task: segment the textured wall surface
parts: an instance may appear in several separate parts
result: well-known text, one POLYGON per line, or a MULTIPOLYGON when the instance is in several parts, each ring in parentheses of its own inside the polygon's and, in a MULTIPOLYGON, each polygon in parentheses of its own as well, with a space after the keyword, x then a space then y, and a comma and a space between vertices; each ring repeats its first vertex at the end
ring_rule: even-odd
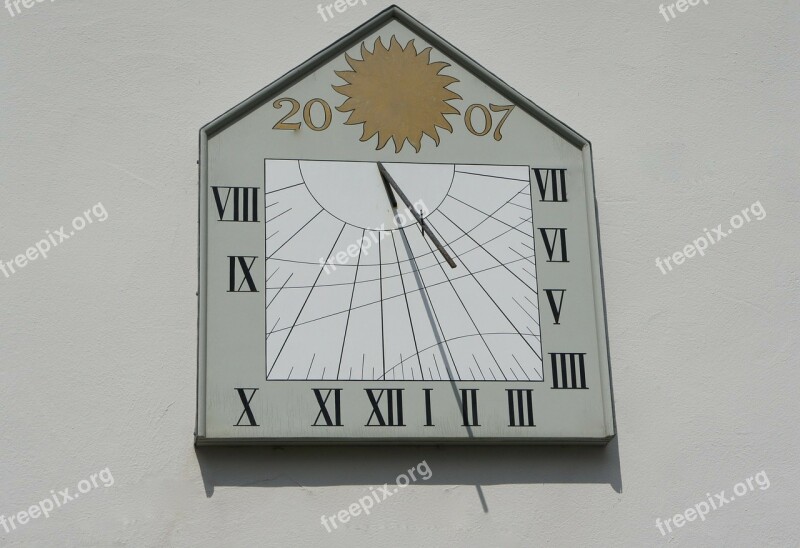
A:
POLYGON ((0 512, 0 544, 15 546, 312 546, 479 546, 584 545, 787 546, 800 544, 800 526, 796 523, 800 457, 798 385, 798 218, 800 9, 795 1, 703 1, 667 22, 655 0, 637 2, 407 1, 400 6, 592 141, 602 238, 618 437, 607 447, 454 448, 444 447, 194 449, 192 436, 195 410, 197 237, 197 130, 206 123, 389 5, 372 0, 323 21, 314 2, 236 1, 123 2, 118 0, 27 1, 0 11, 0 260, 8 273, 0 272, 0 512), (424 460, 433 473, 328 533, 321 522, 424 460), (671 255, 721 224, 726 237, 663 275, 654 259, 671 255), (723 491, 728 503, 676 528, 673 517, 723 491), (20 524, 19 513, 54 495, 60 503, 44 516, 20 524), (48 255, 5 265, 51 234, 48 255), (751 221, 734 230, 729 219, 747 207, 751 221), (80 230, 72 222, 77 215, 93 221, 80 230), (673 521, 663 536, 656 519, 673 521), (64 503, 63 490, 81 497, 64 503))

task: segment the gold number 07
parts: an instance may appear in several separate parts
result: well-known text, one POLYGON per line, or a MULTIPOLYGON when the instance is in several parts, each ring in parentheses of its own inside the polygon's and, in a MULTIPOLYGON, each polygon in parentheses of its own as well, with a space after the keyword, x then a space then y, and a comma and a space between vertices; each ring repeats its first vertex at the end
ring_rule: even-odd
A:
MULTIPOLYGON (((465 116, 465 123, 467 128, 473 135, 480 136, 485 136, 492 129, 493 123, 491 115, 488 108, 481 104, 472 104, 466 109, 465 116), (481 110, 484 116, 484 127, 482 131, 477 131, 473 125, 472 120, 473 111, 477 108, 481 110)), ((499 112, 506 111, 495 128, 493 136, 496 141, 500 141, 502 138, 501 129, 506 120, 516 105, 500 105, 488 104, 492 112, 499 112)))
MULTIPOLYGON (((330 126, 332 119, 332 112, 328 103, 324 99, 315 98, 308 101, 303 110, 303 120, 308 127, 315 131, 322 131, 326 129, 330 126), (311 117, 311 109, 316 102, 323 107, 324 115, 323 125, 319 126, 315 125, 311 117)), ((287 102, 291 104, 291 109, 289 113, 278 121, 273 127, 273 129, 282 130, 298 130, 301 126, 300 122, 287 122, 287 120, 299 112, 300 108, 300 104, 296 99, 286 97, 275 100, 272 106, 276 109, 282 108, 282 105, 287 102)))

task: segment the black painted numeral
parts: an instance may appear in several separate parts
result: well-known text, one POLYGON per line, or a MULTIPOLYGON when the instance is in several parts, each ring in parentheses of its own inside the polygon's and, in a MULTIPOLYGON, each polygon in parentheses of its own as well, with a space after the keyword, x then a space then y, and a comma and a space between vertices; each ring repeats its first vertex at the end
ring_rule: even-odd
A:
POLYGON ((533 389, 507 389, 509 418, 509 426, 514 427, 534 427, 533 404, 533 389))
POLYGON ((228 292, 258 292, 256 285, 251 273, 251 270, 258 256, 228 256, 229 260, 229 287, 228 292), (247 289, 243 289, 246 284, 247 289))
POLYGON ((312 389, 315 395, 316 400, 319 406, 319 411, 312 426, 342 426, 341 417, 341 395, 342 389, 312 389), (331 408, 328 407, 328 401, 333 394, 332 410, 333 408, 333 417, 331 414, 331 408), (320 418, 325 422, 320 425, 320 418))
POLYGON ((259 188, 255 187, 239 187, 213 186, 212 191, 219 218, 218 221, 241 222, 258 222, 258 200, 259 188))
POLYGON ((461 393, 463 426, 480 426, 478 416, 477 393, 479 389, 460 389, 461 393))
POLYGON ((566 185, 566 169, 553 169, 533 168, 534 173, 542 202, 567 202, 566 185))
POLYGON ((434 426, 432 419, 431 394, 434 389, 426 388, 424 391, 425 402, 426 420, 425 426, 434 426))
POLYGON ((587 389, 586 383, 584 358, 586 353, 550 353, 552 370, 553 384, 552 389, 587 389))
POLYGON ((372 407, 372 411, 365 426, 405 426, 403 419, 403 412, 402 393, 404 389, 365 389, 372 407))
POLYGON ((546 250, 548 257, 548 262, 568 262, 566 238, 566 228, 539 228, 546 250), (548 231, 553 231, 551 241, 548 231))
POLYGON ((545 289, 545 290, 554 320, 554 325, 560 325, 560 319, 563 302, 566 290, 564 289, 545 289), (556 293, 558 293, 558 296, 556 300, 556 293))
POLYGON ((259 426, 256 422, 254 415, 251 409, 250 404, 254 397, 256 392, 260 389, 257 388, 234 388, 238 393, 239 397, 244 408, 237 422, 234 426, 259 426), (246 415, 247 416, 248 424, 242 424, 242 421, 246 415), (251 391, 248 397, 245 391, 251 391))

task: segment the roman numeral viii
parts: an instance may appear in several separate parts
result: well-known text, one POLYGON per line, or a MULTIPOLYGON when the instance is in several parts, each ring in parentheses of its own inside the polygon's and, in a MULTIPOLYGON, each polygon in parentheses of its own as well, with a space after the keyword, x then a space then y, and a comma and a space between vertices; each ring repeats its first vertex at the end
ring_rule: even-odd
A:
POLYGON ((237 187, 215 186, 211 187, 218 215, 220 221, 243 222, 258 222, 258 199, 259 189, 256 187, 237 187))
POLYGON ((258 256, 228 256, 229 260, 229 287, 228 292, 258 292, 256 285, 252 276, 251 270, 258 256), (244 288, 246 284, 247 289, 244 288))
POLYGON ((567 202, 566 185, 566 169, 551 169, 533 168, 534 173, 542 202, 567 202))
POLYGON ((566 228, 539 228, 545 247, 548 257, 548 262, 569 262, 567 257, 566 228), (552 230, 552 238, 548 232, 552 230))
POLYGON ((586 383, 584 358, 586 353, 550 353, 552 370, 553 385, 552 389, 587 389, 586 383))
POLYGON ((525 426, 534 427, 533 408, 533 389, 507 389, 509 418, 509 426, 513 427, 518 426, 525 426))
POLYGON ((404 389, 383 389, 379 390, 371 389, 365 389, 372 407, 372 411, 365 426, 406 426, 403 422, 403 412, 402 393, 404 389))

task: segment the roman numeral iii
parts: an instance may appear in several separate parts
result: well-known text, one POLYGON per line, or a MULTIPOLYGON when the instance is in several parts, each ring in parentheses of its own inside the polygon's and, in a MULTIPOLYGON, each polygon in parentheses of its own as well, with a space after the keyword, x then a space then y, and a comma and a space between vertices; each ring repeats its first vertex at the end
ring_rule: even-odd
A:
POLYGON ((534 173, 542 202, 567 202, 566 185, 566 169, 551 169, 533 168, 534 173))
POLYGON ((259 189, 256 187, 237 187, 215 186, 211 187, 218 215, 218 221, 243 222, 258 222, 258 199, 259 189))
POLYGON ((533 389, 507 389, 509 418, 509 426, 513 427, 520 426, 520 427, 527 426, 531 427, 535 426, 533 414, 533 389))

